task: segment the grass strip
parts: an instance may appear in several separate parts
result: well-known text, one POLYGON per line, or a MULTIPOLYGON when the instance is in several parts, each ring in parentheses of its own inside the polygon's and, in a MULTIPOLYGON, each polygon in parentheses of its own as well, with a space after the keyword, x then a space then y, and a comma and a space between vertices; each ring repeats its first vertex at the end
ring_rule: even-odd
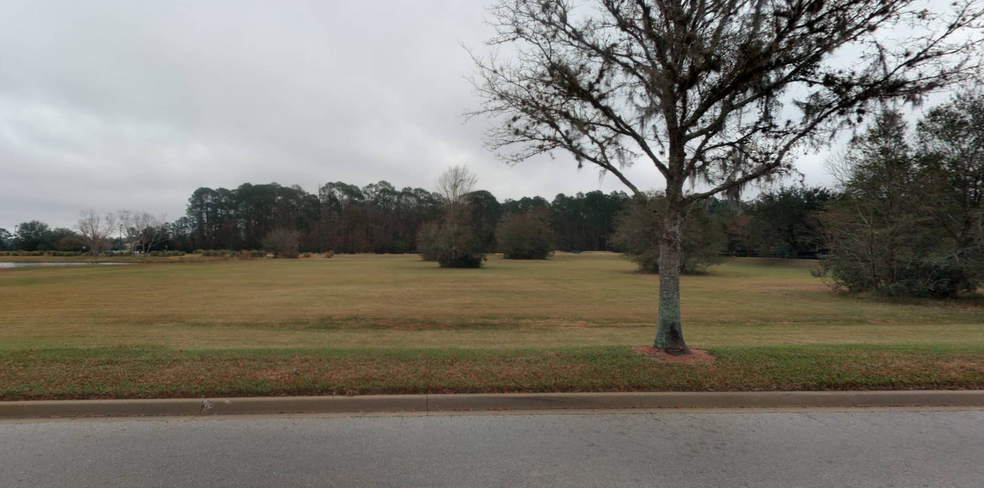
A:
POLYGON ((688 391, 846 390, 916 389, 984 389, 984 345, 840 346, 799 345, 759 347, 725 347, 710 349, 717 361, 709 364, 673 364, 646 359, 624 347, 602 347, 547 350, 482 350, 436 349, 404 350, 352 349, 180 351, 149 348, 54 349, 0 352, 0 400, 163 398, 254 396, 519 392, 688 391))

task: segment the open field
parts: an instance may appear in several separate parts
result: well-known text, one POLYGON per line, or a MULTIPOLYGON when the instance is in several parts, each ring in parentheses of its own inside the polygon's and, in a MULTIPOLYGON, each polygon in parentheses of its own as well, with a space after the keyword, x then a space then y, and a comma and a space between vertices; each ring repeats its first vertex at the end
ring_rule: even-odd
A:
MULTIPOLYGON (((553 260, 534 262, 509 261, 493 256, 485 269, 447 271, 413 256, 346 255, 328 259, 273 260, 108 267, 7 269, 0 272, 0 350, 45 347, 159 346, 183 349, 366 347, 440 347, 473 348, 557 347, 648 344, 656 320, 658 276, 635 273, 633 265, 615 254, 557 255, 553 260)), ((691 344, 700 347, 735 345, 871 343, 962 343, 984 341, 984 302, 894 304, 837 295, 808 273, 815 261, 738 260, 714 268, 711 274, 683 278, 684 329, 691 344)))
POLYGON ((815 262, 732 259, 706 275, 683 278, 684 329, 690 346, 710 349, 718 361, 706 365, 660 364, 629 352, 625 346, 650 344, 654 334, 658 277, 635 273, 633 265, 616 254, 559 254, 549 261, 521 262, 492 257, 485 269, 445 270, 412 256, 340 255, 331 259, 206 261, 195 258, 158 260, 173 263, 110 267, 0 269, 0 399, 39 398, 452 391, 551 391, 661 389, 984 388, 984 303, 980 300, 892 303, 835 294, 808 272, 815 262))

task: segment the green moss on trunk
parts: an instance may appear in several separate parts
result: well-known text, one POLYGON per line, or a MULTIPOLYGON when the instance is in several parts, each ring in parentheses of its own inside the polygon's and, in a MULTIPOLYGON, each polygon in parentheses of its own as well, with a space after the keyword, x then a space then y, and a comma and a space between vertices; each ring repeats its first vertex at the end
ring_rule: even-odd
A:
POLYGON ((682 334, 680 290, 682 232, 683 216, 681 211, 671 206, 664 215, 664 231, 660 241, 659 272, 660 283, 658 324, 654 347, 671 353, 689 353, 682 334))

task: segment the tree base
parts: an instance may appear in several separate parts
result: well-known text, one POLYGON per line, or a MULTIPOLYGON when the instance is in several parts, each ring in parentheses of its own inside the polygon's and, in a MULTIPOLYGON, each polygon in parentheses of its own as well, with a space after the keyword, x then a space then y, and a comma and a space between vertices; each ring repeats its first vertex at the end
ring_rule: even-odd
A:
POLYGON ((686 346, 661 349, 654 346, 653 349, 661 351, 667 354, 675 357, 692 354, 690 349, 686 346))

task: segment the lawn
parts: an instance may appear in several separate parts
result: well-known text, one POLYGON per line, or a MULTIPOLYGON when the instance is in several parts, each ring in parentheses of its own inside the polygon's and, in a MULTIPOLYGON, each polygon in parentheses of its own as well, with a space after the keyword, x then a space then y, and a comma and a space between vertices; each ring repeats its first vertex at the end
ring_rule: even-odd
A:
POLYGON ((508 261, 494 255, 483 270, 446 270, 412 256, 340 255, 330 259, 219 261, 194 258, 157 260, 133 266, 0 269, 0 399, 282 394, 501 391, 581 391, 742 389, 984 388, 984 301, 974 297, 950 302, 922 301, 893 302, 839 295, 809 273, 815 262, 732 259, 705 275, 683 278, 684 331, 691 346, 708 349, 717 358, 714 364, 664 364, 633 354, 626 346, 650 344, 655 331, 658 277, 639 273, 623 257, 609 253, 559 254, 549 261, 508 261))

